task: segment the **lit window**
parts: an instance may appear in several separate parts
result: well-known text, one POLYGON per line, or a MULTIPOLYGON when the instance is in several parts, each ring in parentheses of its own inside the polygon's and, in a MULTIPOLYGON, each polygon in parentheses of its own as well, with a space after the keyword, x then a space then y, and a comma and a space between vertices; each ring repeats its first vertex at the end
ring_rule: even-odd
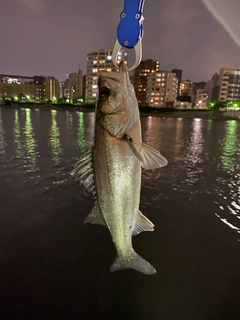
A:
POLYGON ((95 60, 94 59, 93 64, 97 64, 97 60, 95 60))
POLYGON ((95 83, 93 86, 92 84, 92 88, 95 89, 98 87, 95 83))
POLYGON ((97 72, 97 69, 92 69, 92 72, 95 73, 97 72))
POLYGON ((107 58, 107 60, 111 60, 112 59, 111 55, 108 55, 107 58))

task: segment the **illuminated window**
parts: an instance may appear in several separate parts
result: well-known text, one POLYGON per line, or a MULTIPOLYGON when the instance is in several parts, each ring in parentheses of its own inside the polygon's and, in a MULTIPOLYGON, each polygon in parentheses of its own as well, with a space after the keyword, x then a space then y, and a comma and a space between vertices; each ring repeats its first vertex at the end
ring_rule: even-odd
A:
POLYGON ((110 56, 109 54, 107 57, 107 60, 111 60, 112 58, 111 54, 110 56))
POLYGON ((97 72, 97 69, 92 69, 92 72, 95 73, 97 72))

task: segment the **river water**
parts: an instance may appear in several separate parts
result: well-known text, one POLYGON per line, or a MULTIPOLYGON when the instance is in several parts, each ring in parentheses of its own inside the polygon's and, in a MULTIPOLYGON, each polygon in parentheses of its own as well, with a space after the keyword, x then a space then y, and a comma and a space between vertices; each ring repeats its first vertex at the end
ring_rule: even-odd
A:
POLYGON ((158 270, 155 276, 146 276, 132 270, 110 273, 109 268, 115 258, 116 252, 107 229, 101 226, 82 223, 93 207, 94 201, 87 192, 69 177, 71 166, 92 143, 94 128, 94 113, 47 110, 14 109, 0 108, 0 311, 0 319, 45 319, 122 319, 201 320, 240 319, 240 122, 236 121, 147 117, 141 117, 144 142, 159 150, 169 160, 169 165, 161 170, 144 171, 142 185, 140 210, 155 224, 155 231, 142 233, 133 239, 134 249, 158 270))

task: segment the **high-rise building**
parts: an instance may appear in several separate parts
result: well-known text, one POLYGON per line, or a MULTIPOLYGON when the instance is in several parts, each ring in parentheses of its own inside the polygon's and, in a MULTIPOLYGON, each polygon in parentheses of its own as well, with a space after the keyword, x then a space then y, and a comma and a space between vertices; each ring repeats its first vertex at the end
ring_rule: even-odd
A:
POLYGON ((240 98, 240 69, 222 68, 220 69, 219 78, 219 84, 218 82, 219 88, 219 100, 226 101, 230 101, 239 100, 240 98))
POLYGON ((58 80, 53 77, 34 76, 32 77, 13 75, 2 74, 0 77, 0 95, 6 98, 19 99, 17 98, 21 97, 23 101, 24 99, 40 101, 58 99, 59 97, 59 84, 58 80))
POLYGON ((48 100, 55 100, 59 99, 59 89, 60 89, 59 85, 59 81, 53 77, 46 77, 45 80, 45 99, 48 100))
POLYGON ((85 102, 86 96, 86 75, 83 75, 83 79, 82 77, 83 81, 82 88, 82 94, 83 92, 82 96, 85 102))
POLYGON ((173 69, 172 72, 173 74, 174 72, 178 80, 178 91, 177 95, 179 96, 180 86, 180 84, 182 80, 182 70, 180 69, 173 69))
POLYGON ((136 95, 137 101, 141 104, 145 104, 148 102, 146 101, 147 95, 148 75, 152 72, 159 71, 160 67, 159 61, 155 61, 151 59, 146 60, 142 61, 141 62, 138 67, 134 70, 133 83, 136 95))
POLYGON ((75 86, 76 94, 76 99, 79 99, 83 97, 83 79, 82 70, 78 70, 78 72, 76 78, 76 88, 75 86))
MULTIPOLYGON (((97 84, 98 80, 98 76, 101 71, 113 72, 117 72, 119 70, 115 66, 112 60, 112 53, 113 49, 103 49, 96 51, 92 51, 87 54, 87 63, 86 86, 86 103, 91 103, 91 104, 95 103, 97 94, 98 86, 97 84)), ((127 64, 127 51, 123 48, 118 54, 118 61, 125 61, 127 64)))
POLYGON ((189 80, 184 80, 186 81, 182 81, 180 84, 179 96, 182 97, 191 98, 190 101, 192 100, 195 95, 195 83, 193 81, 189 80))
POLYGON ((60 84, 60 97, 63 97, 65 92, 65 81, 61 81, 60 84))
POLYGON ((74 100, 82 98, 83 92, 82 74, 82 70, 78 70, 78 72, 71 73, 67 75, 67 79, 65 81, 63 86, 64 88, 64 95, 67 99, 71 100, 70 99, 74 100))
POLYGON ((211 102, 212 101, 218 100, 219 93, 218 84, 219 80, 219 76, 216 72, 209 81, 208 80, 204 88, 204 91, 207 93, 208 97, 207 103, 211 102), (217 94, 216 93, 215 95, 216 91, 218 91, 217 94))
POLYGON ((152 72, 148 74, 148 82, 146 96, 146 101, 150 106, 159 107, 163 107, 167 105, 173 105, 174 101, 176 101, 177 97, 178 87, 178 80, 175 74, 175 73, 164 71, 159 71, 157 72, 152 72))

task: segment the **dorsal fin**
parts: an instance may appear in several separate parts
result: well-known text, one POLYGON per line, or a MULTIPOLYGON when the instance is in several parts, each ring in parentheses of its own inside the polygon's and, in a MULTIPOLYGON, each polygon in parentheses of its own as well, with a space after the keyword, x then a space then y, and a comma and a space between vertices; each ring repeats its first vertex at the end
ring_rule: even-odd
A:
POLYGON ((70 174, 74 180, 80 183, 80 185, 83 185, 86 189, 94 194, 96 193, 96 190, 94 180, 94 176, 92 158, 92 146, 77 162, 74 166, 73 164, 73 169, 70 174))

